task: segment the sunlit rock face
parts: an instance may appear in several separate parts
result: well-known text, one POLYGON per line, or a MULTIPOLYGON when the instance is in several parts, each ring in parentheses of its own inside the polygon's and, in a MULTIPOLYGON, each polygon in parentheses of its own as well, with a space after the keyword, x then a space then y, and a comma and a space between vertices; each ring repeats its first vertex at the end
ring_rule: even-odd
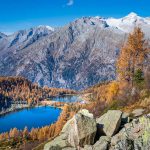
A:
POLYGON ((22 30, 15 33, 13 35, 7 36, 3 34, 0 34, 0 75, 6 76, 13 75, 23 76, 27 78, 33 82, 38 82, 42 86, 46 85, 56 87, 70 88, 79 90, 95 84, 99 82, 115 79, 116 75, 115 63, 118 55, 120 48, 126 39, 128 33, 126 29, 139 25, 142 27, 145 32, 147 37, 149 37, 150 26, 148 26, 150 22, 148 18, 144 18, 140 17, 133 13, 123 18, 119 19, 109 18, 107 19, 99 17, 85 17, 78 19, 63 27, 54 29, 50 27, 46 26, 41 26, 27 30, 22 30), (132 19, 132 23, 126 23, 131 21, 132 19))

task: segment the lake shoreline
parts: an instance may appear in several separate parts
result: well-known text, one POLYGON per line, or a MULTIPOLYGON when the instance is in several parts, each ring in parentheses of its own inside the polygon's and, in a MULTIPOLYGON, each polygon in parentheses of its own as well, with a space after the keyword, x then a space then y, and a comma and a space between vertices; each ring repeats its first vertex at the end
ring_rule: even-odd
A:
POLYGON ((20 105, 15 107, 11 107, 5 110, 6 111, 1 111, 0 113, 0 117, 7 114, 21 110, 26 108, 30 108, 30 107, 26 105, 20 104, 20 105))
MULTIPOLYGON (((28 109, 32 108, 39 107, 47 106, 60 109, 63 110, 64 105, 69 103, 67 102, 61 102, 52 100, 53 98, 50 100, 45 100, 41 101, 39 105, 31 106, 26 105, 28 104, 18 104, 14 107, 15 106, 12 106, 4 111, 1 111, 0 113, 0 117, 4 115, 6 115, 10 113, 11 113, 25 109, 30 108, 28 109), (62 105, 63 106, 59 106, 58 103, 61 103, 62 105)), ((59 96, 61 95, 59 95, 54 98, 61 97, 76 96, 80 98, 81 99, 83 99, 79 102, 82 103, 86 103, 86 99, 85 101, 84 97, 82 97, 82 94, 67 94, 63 95, 59 96)), ((74 104, 76 103, 75 101, 74 104)))
POLYGON ((7 114, 15 112, 20 111, 24 109, 30 109, 40 107, 48 107, 46 106, 59 109, 61 109, 62 111, 63 107, 58 107, 50 105, 45 105, 41 104, 37 106, 31 106, 33 107, 28 106, 18 107, 14 109, 13 107, 12 109, 12 107, 3 112, 0 112, 0 117, 3 116, 7 115, 7 114))

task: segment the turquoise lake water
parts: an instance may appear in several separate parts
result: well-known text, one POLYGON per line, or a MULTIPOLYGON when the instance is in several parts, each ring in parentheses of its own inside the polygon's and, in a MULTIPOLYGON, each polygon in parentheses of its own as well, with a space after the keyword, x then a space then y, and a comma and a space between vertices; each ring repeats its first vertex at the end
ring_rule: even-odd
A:
POLYGON ((33 127, 36 128, 41 127, 52 124, 52 123, 56 122, 61 112, 61 109, 51 107, 47 106, 45 107, 38 107, 27 109, 25 109, 18 111, 6 114, 7 115, 0 116, 0 133, 8 131, 12 128, 16 127, 16 128, 21 130, 25 127, 27 126, 30 131, 33 127))

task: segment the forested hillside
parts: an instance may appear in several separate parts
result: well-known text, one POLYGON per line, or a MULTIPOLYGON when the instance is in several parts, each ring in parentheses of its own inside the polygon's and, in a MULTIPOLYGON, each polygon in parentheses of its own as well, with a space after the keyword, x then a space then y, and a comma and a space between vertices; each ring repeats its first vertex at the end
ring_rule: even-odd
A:
POLYGON ((24 103, 29 105, 35 105, 39 103, 41 101, 48 98, 55 96, 67 94, 75 94, 75 91, 67 89, 50 88, 45 86, 46 87, 39 87, 36 83, 34 84, 27 79, 26 79, 22 77, 0 77, 0 111, 2 108, 4 109, 10 106, 12 102, 13 103, 20 103, 20 104, 24 103))
MULTIPOLYGON (((150 110, 149 106, 150 104, 149 98, 150 94, 150 60, 149 56, 150 52, 150 48, 149 41, 145 40, 144 34, 140 28, 135 28, 134 31, 129 36, 127 41, 122 48, 121 51, 120 55, 116 64, 117 72, 117 79, 113 81, 101 83, 87 89, 82 92, 87 94, 85 94, 86 98, 96 103, 98 103, 102 102, 106 105, 102 105, 104 110, 108 105, 110 109, 125 109, 128 107, 145 107, 145 108, 150 110)), ((99 111, 99 105, 95 104, 96 110, 99 111)), ((100 112, 96 112, 97 115, 100 112)))

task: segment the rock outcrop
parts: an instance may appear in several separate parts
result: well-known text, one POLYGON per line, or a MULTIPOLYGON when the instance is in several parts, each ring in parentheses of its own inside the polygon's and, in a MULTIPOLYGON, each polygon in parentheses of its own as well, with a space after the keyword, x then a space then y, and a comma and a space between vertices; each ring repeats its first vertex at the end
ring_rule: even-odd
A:
POLYGON ((54 148, 60 148, 73 147, 77 148, 78 147, 83 147, 84 145, 93 144, 94 144, 94 140, 96 133, 96 120, 94 119, 92 114, 90 114, 87 110, 83 110, 78 113, 70 120, 66 123, 61 132, 60 136, 55 139, 51 142, 45 145, 45 150, 50 150, 54 148))
POLYGON ((93 145, 85 145, 83 149, 84 150, 107 150, 109 146, 111 139, 110 137, 105 136, 101 136, 101 138, 93 145))
POLYGON ((96 119, 98 123, 103 123, 103 126, 100 126, 96 129, 96 122, 92 114, 90 114, 87 110, 83 110, 79 112, 72 118, 72 119, 67 122, 59 136, 52 141, 46 144, 44 148, 44 150, 149 150, 150 148, 150 114, 148 115, 143 115, 142 117, 138 117, 129 122, 128 113, 124 113, 120 111, 116 110, 113 110, 109 111, 105 114, 99 118, 96 119), (100 135, 100 138, 96 141, 93 140, 96 139, 96 130, 98 131, 100 127, 105 132, 107 136, 100 135), (123 119, 127 119, 126 121, 123 119))
POLYGON ((106 136, 104 136, 100 137, 100 139, 93 145, 92 149, 95 150, 107 150, 108 149, 111 138, 106 136))
POLYGON ((70 143, 67 141, 67 137, 66 134, 61 134, 61 135, 57 137, 52 141, 46 144, 44 148, 44 150, 62 150, 62 149, 71 147, 70 143))

